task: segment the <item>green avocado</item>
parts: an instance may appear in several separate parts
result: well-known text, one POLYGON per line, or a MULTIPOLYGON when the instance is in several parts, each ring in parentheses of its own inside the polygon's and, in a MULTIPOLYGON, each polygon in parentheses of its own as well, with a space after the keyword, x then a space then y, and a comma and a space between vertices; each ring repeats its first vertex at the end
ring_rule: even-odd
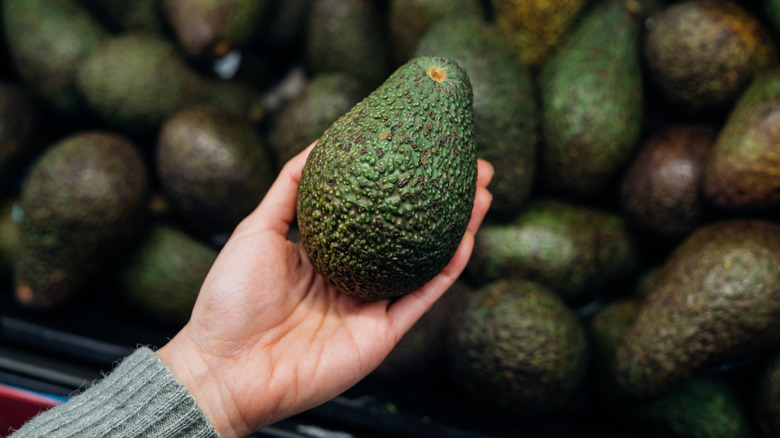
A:
POLYGON ((474 124, 476 132, 477 157, 487 159, 493 166, 495 171, 490 188, 493 199, 490 212, 491 216, 506 218, 518 213, 530 195, 536 173, 536 151, 539 140, 539 117, 536 90, 529 71, 516 60, 494 26, 474 17, 448 17, 440 20, 423 36, 417 48, 416 55, 441 56, 453 59, 468 72, 474 95, 474 124))
POLYGON ((703 192, 706 198, 719 209, 735 211, 756 211, 774 208, 780 205, 780 167, 777 163, 780 146, 776 129, 776 119, 779 113, 778 107, 780 100, 780 68, 775 67, 758 75, 748 89, 742 94, 725 122, 711 151, 708 155, 704 170, 703 192))
POLYGON ((465 71, 453 61, 436 57, 418 57, 399 68, 379 87, 326 130, 309 156, 303 170, 298 191, 297 212, 303 246, 318 272, 331 284, 346 294, 365 300, 378 300, 404 294, 419 288, 442 270, 454 255, 468 224, 476 190, 477 164, 475 150, 471 85, 465 71))
POLYGON ((181 327, 189 320, 190 314, 203 282, 217 256, 218 251, 193 237, 177 227, 166 223, 154 223, 131 248, 127 257, 120 261, 118 268, 118 278, 123 299, 142 314, 164 325, 172 327, 181 327))
POLYGON ((448 343, 448 360, 453 381, 473 405, 485 411, 504 416, 534 417, 554 413, 566 407, 582 387, 586 373, 589 351, 585 331, 576 314, 564 304, 558 295, 539 284, 523 280, 502 280, 481 287, 470 295, 461 313, 455 317, 448 343))
POLYGON ((77 295, 92 276, 108 264, 125 245, 145 219, 150 180, 146 165, 134 144, 124 137, 104 131, 83 131, 64 138, 49 146, 33 166, 23 183, 20 202, 23 217, 19 223, 19 248, 15 270, 15 292, 17 300, 23 306, 36 309, 51 310, 63 306, 77 295))
POLYGON ((79 118, 84 107, 75 84, 76 71, 81 62, 103 41, 110 36, 107 31, 77 0, 3 0, 0 4, 2 8, 2 28, 10 58, 18 75, 47 103, 61 115, 66 115, 71 118, 79 118))
POLYGON ((504 278, 521 278, 538 282, 563 296, 569 304, 582 304, 595 297, 605 295, 605 291, 628 276, 636 266, 638 261, 637 246, 626 222, 620 215, 604 210, 559 199, 545 198, 532 200, 521 213, 510 222, 485 224, 476 237, 472 256, 466 271, 475 282, 484 283, 504 278))
POLYGON ((704 220, 706 203, 702 190, 706 158, 717 136, 717 130, 711 126, 686 124, 668 127, 653 133, 641 147, 639 152, 624 174, 620 188, 620 201, 627 218, 641 229, 660 235, 674 238, 683 236, 690 232, 704 220))
POLYGON ((267 191, 276 176, 270 152, 250 121, 215 107, 197 106, 178 111, 165 121, 159 133, 155 158, 155 169, 164 193, 183 223, 202 235, 229 235, 242 219, 255 209, 267 191))
POLYGON ((736 2, 724 0, 690 0, 671 4, 655 16, 644 37, 644 58, 646 62, 648 79, 669 103, 671 108, 686 114, 719 114, 725 112, 749 84, 756 73, 777 62, 776 47, 772 36, 757 17, 736 2))
POLYGON ((640 62, 639 21, 625 0, 608 0, 596 4, 586 12, 541 66, 538 77, 542 113, 541 117, 542 139, 540 158, 542 182, 550 188, 576 196, 593 196, 605 190, 628 162, 637 146, 641 132, 644 109, 643 83, 640 62))
POLYGON ((764 353, 780 343, 780 224, 760 219, 728 219, 701 226, 676 247, 660 268, 641 305, 635 322, 626 332, 618 346, 616 356, 616 380, 624 395, 637 399, 647 399, 665 394, 690 377, 706 368, 764 353))
POLYGON ((198 104, 211 105, 250 119, 257 118, 261 109, 259 93, 245 85, 205 74, 189 66, 179 54, 174 44, 158 34, 138 31, 119 34, 104 41, 83 60, 76 71, 76 85, 91 110, 105 125, 129 134, 147 134, 158 129, 164 120, 180 109, 198 104))

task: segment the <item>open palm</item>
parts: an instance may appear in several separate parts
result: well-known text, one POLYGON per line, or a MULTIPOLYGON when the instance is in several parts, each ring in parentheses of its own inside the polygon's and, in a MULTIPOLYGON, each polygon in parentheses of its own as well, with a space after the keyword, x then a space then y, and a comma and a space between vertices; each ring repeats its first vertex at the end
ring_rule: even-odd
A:
POLYGON ((443 272, 420 289, 399 299, 365 303, 340 293, 317 274, 301 245, 286 239, 295 216, 297 190, 302 168, 313 144, 286 165, 258 208, 238 226, 218 257, 205 281, 189 323, 158 353, 193 395, 222 436, 244 436, 266 425, 329 400, 356 383, 378 366, 403 335, 451 285, 466 265, 473 245, 473 238, 489 206, 491 197, 486 188, 492 176, 492 168, 480 159, 477 193, 470 223, 457 252, 443 272))

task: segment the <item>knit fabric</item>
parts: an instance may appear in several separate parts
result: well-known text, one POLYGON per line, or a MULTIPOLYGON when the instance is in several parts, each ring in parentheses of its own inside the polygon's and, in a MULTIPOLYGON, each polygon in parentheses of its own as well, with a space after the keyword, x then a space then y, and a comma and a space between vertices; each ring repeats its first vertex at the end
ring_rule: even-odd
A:
POLYGON ((14 433, 12 438, 40 437, 219 437, 213 426, 197 405, 195 400, 154 352, 143 346, 127 357, 108 375, 81 393, 71 397, 68 401, 39 414, 14 433))

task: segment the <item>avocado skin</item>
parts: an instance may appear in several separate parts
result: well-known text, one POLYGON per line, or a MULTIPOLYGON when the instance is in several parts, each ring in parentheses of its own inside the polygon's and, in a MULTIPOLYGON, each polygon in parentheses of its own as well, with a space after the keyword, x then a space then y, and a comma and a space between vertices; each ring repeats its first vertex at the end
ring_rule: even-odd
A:
POLYGON ((361 100, 366 97, 370 90, 356 79, 341 73, 322 73, 310 79, 301 93, 294 98, 273 117, 267 140, 276 154, 276 165, 280 168, 290 159, 320 137, 325 130, 361 100))
POLYGON ((77 119, 84 107, 74 82, 77 67, 84 58, 105 39, 109 37, 107 30, 75 0, 2 0, 2 27, 5 32, 5 40, 11 60, 17 73, 31 89, 60 114, 77 119))
POLYGON ((666 128, 652 134, 641 147, 639 152, 624 174, 620 188, 620 199, 623 212, 632 223, 642 229, 658 235, 675 238, 684 236, 701 223, 705 216, 706 200, 702 192, 705 165, 707 156, 717 137, 718 132, 714 127, 702 125, 679 125, 666 128))
POLYGON ((23 217, 19 225, 20 229, 18 260, 15 267, 15 289, 17 301, 25 307, 43 310, 52 310, 63 306, 75 296, 98 270, 107 265, 126 244, 128 239, 144 221, 149 188, 149 176, 143 160, 133 144, 125 138, 112 133, 100 131, 83 131, 62 139, 48 148, 34 165, 23 184, 20 201, 23 217))
POLYGON ((123 299, 143 315, 161 324, 171 327, 181 327, 187 322, 203 282, 217 256, 217 250, 196 239, 174 225, 163 222, 152 224, 131 249, 128 255, 119 265, 118 276, 123 299))
POLYGON ((115 32, 142 30, 157 32, 167 32, 167 24, 163 15, 160 0, 136 0, 129 2, 122 0, 80 0, 93 14, 103 24, 109 29, 115 32))
POLYGON ((312 75, 329 72, 340 72, 356 78, 370 89, 374 89, 383 82, 391 71, 389 53, 389 45, 386 41, 386 30, 377 2, 370 0, 310 0, 305 48, 305 59, 308 69, 312 75))
POLYGON ((536 151, 539 141, 539 116, 535 85, 528 70, 517 62, 494 26, 474 17, 448 17, 440 20, 423 36, 417 48, 416 55, 441 56, 453 59, 468 72, 474 95, 474 124, 476 132, 477 156, 490 162, 495 169, 490 188, 493 199, 490 211, 491 216, 506 219, 517 213, 524 205, 530 195, 536 173, 536 151))
POLYGON ((483 225, 476 237, 472 257, 466 270, 472 280, 482 283, 493 281, 503 278, 521 278, 539 282, 562 296, 571 304, 580 304, 602 294, 605 290, 631 273, 638 263, 638 256, 636 244, 625 220, 617 214, 564 200, 551 198, 533 199, 520 214, 509 223, 495 223, 483 225))
POLYGON ((43 121, 42 112, 39 103, 25 86, 12 82, 0 81, 0 192, 7 190, 19 179, 23 171, 42 146, 41 137, 39 133, 43 121))
POLYGON ((231 50, 245 42, 260 23, 270 2, 266 0, 199 0, 184 2, 177 0, 163 0, 160 6, 177 42, 189 57, 207 60, 213 60, 223 56, 231 50))
POLYGON ((159 133, 156 152, 156 171, 162 188, 181 220, 202 235, 230 234, 241 220, 255 209, 276 177, 271 156, 252 123, 245 119, 217 108, 208 106, 196 106, 176 112, 164 124, 159 133))
POLYGON ((516 416, 531 417, 549 414, 562 410, 582 387, 588 362, 588 346, 584 329, 575 313, 564 304, 556 294, 539 284, 523 280, 501 280, 478 288, 464 305, 464 311, 457 317, 448 341, 449 362, 453 383, 467 396, 469 404, 501 416, 516 416))
POLYGON ((616 374, 620 389, 628 398, 645 399, 666 394, 678 384, 704 368, 760 354, 780 343, 780 225, 760 219, 732 219, 711 223, 699 228, 678 245, 660 268, 637 315, 637 320, 626 333, 617 349, 616 374))
POLYGON ((707 158, 704 173, 703 190, 706 197, 716 208, 732 211, 760 211, 780 206, 780 148, 775 126, 776 108, 780 100, 780 68, 773 68, 757 76, 752 84, 741 96, 725 122, 712 149, 707 158))
POLYGON ((644 58, 646 62, 648 79, 672 105, 671 107, 686 114, 719 114, 725 112, 749 84, 756 73, 777 62, 777 53, 773 38, 760 21, 735 2, 719 0, 695 0, 671 4, 654 17, 654 24, 644 35, 644 58))
POLYGON ((638 143, 644 112, 643 85, 639 49, 639 27, 635 16, 630 13, 626 1, 610 0, 595 5, 584 14, 542 66, 538 76, 542 112, 541 123, 543 141, 540 149, 541 177, 544 184, 555 190, 578 196, 592 196, 605 189, 629 161, 638 143))
POLYGON ((76 84, 88 107, 105 126, 133 135, 154 133, 168 117, 178 110, 195 105, 211 105, 251 119, 258 110, 259 95, 252 89, 241 84, 205 75, 191 67, 182 59, 174 45, 162 36, 149 32, 137 31, 120 34, 106 40, 92 51, 79 66, 76 72, 76 84))
POLYGON ((418 57, 403 65, 379 87, 328 128, 310 154, 304 167, 298 191, 297 213, 303 246, 316 269, 329 283, 348 295, 365 300, 377 300, 405 294, 420 287, 440 272, 452 257, 460 242, 470 217, 476 190, 476 162, 472 108, 472 91, 467 74, 455 62, 442 58, 418 57), (445 77, 440 83, 428 75, 429 70, 435 78, 445 77))
POLYGON ((490 0, 496 22, 508 44, 519 61, 524 65, 531 67, 536 67, 542 64, 546 57, 566 34, 569 29, 580 15, 587 4, 588 0, 490 0))
POLYGON ((18 202, 18 197, 14 196, 4 199, 0 205, 0 282, 7 287, 11 285, 14 266, 15 266, 19 249, 19 227, 15 221, 13 216, 14 207, 18 202))
POLYGON ((755 436, 753 424, 745 397, 735 388, 735 383, 728 373, 693 376, 673 389, 668 394, 646 401, 627 400, 616 389, 614 369, 616 349, 624 332, 635 322, 641 303, 639 299, 624 298, 608 303, 584 323, 591 342, 594 360, 592 368, 595 378, 596 389, 607 403, 608 409, 620 417, 631 428, 645 436, 659 436, 681 438, 711 437, 716 438, 747 438, 755 436))

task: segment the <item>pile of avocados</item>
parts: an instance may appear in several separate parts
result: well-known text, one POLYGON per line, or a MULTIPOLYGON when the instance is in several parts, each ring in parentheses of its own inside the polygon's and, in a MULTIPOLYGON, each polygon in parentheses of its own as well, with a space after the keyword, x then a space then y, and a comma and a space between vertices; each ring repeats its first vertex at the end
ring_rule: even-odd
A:
POLYGON ((478 157, 490 161, 496 173, 489 188, 494 197, 465 272, 365 381, 454 401, 445 409, 425 414, 428 422, 477 419, 465 427, 510 437, 527 427, 565 423, 629 437, 780 437, 780 0, 192 0, 185 9, 178 0, 3 0, 0 4, 0 201, 0 315, 67 317, 85 306, 104 306, 132 322, 174 332, 187 321, 203 279, 232 230, 258 205, 285 162, 319 138, 305 168, 299 191, 297 223, 289 238, 300 241, 318 270, 333 285, 361 300, 393 299, 417 289, 447 265, 463 235, 473 206, 478 157))

